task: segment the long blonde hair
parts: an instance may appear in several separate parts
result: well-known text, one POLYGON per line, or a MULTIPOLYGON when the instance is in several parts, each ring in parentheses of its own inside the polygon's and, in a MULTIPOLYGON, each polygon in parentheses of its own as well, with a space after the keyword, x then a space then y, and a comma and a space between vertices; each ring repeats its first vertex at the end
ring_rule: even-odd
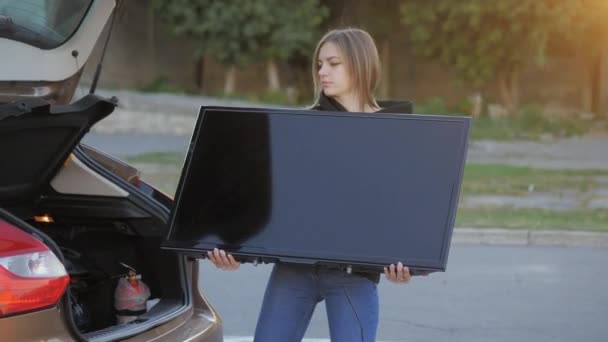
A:
POLYGON ((374 93, 379 84, 381 71, 379 58, 377 49, 374 41, 370 34, 363 30, 355 28, 345 28, 332 30, 325 34, 318 43, 314 52, 312 62, 312 76, 314 81, 315 105, 319 103, 319 98, 322 91, 318 75, 317 62, 321 47, 326 43, 330 42, 335 44, 345 59, 345 66, 350 79, 353 84, 353 89, 359 100, 360 109, 364 109, 367 104, 373 108, 379 107, 374 97, 374 93))

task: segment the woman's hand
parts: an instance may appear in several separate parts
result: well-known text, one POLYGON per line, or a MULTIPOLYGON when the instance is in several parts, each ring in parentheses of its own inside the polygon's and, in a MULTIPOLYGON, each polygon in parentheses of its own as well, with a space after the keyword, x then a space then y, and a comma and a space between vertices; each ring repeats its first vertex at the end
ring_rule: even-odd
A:
POLYGON ((227 253, 223 250, 222 250, 216 248, 212 251, 207 251, 207 255, 210 261, 218 268, 225 270, 235 270, 239 268, 240 262, 236 261, 232 255, 227 253))
POLYGON ((388 267, 384 267, 384 273, 387 279, 391 282, 401 284, 408 283, 411 279, 411 275, 409 271, 408 267, 404 266, 400 261, 396 266, 392 264, 388 267))

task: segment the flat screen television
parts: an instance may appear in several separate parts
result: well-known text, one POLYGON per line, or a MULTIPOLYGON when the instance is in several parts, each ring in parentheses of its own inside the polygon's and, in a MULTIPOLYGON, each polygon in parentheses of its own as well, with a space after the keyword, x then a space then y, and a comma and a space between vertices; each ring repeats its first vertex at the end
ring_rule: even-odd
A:
POLYGON ((401 261, 414 273, 445 271, 456 214, 470 127, 470 118, 457 116, 376 113, 351 113, 288 109, 201 107, 177 190, 175 205, 171 213, 169 230, 162 247, 202 259, 213 248, 222 248, 244 262, 285 262, 336 266, 375 272, 387 265, 401 261))

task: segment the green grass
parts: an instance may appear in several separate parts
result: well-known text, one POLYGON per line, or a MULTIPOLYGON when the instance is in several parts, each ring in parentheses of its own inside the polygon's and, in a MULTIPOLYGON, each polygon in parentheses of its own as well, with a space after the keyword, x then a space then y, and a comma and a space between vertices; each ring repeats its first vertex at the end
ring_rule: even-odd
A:
MULTIPOLYGON (((555 193, 566 188, 577 190, 582 193, 599 186, 608 186, 599 184, 595 177, 608 176, 608 170, 564 170, 542 169, 500 165, 466 164, 461 196, 482 195, 507 195, 524 196, 529 193, 529 185, 534 183, 534 190, 546 193, 555 193)), ((458 227, 489 227, 519 229, 547 229, 608 231, 608 209, 588 209, 583 207, 571 210, 553 210, 529 208, 517 209, 506 206, 481 208, 459 208, 456 221, 458 227)), ((142 178, 170 195, 174 195, 179 179, 184 158, 183 153, 171 153, 149 153, 131 157, 127 161, 142 171, 142 178)))
POLYGON ((599 182, 596 178, 608 176, 608 170, 564 170, 544 169, 499 165, 466 164, 461 191, 461 196, 474 195, 503 195, 524 196, 528 195, 532 184, 534 192, 551 193, 561 197, 560 191, 566 190, 574 190, 580 202, 581 208, 569 210, 555 210, 532 208, 514 208, 506 206, 477 208, 459 208, 457 214, 457 226, 476 227, 490 227, 520 229, 544 229, 608 231, 608 209, 588 209, 583 206, 584 202, 588 197, 588 192, 598 187, 607 186, 599 182))
MULTIPOLYGON (((522 105, 517 112, 505 117, 495 118, 484 116, 473 119, 471 134, 471 139, 476 140, 486 139, 503 141, 518 140, 528 140, 537 141, 547 136, 560 138, 578 136, 583 135, 593 130, 606 132, 608 125, 607 119, 581 120, 574 113, 566 117, 549 113, 544 113, 541 106, 533 104, 522 105)), ((448 106, 443 98, 433 97, 424 102, 416 103, 414 107, 416 113, 423 114, 463 115, 470 112, 470 105, 463 101, 455 106, 448 106)))
MULTIPOLYGON (((608 177, 608 170, 566 170, 544 169, 491 164, 467 164, 465 167, 461 195, 476 195, 480 194, 491 195, 506 195, 523 196, 529 193, 532 185, 535 192, 557 192, 564 189, 574 190, 583 193, 601 185, 597 177, 608 177)), ((128 158, 126 162, 138 164, 156 164, 168 166, 181 167, 185 157, 183 153, 169 152, 158 152, 156 153, 148 153, 128 158)))
POLYGON ((542 230, 546 229, 557 230, 603 231, 608 233, 608 209, 578 209, 574 210, 560 211, 541 209, 524 209, 504 208, 479 208, 475 209, 463 208, 459 208, 457 212, 456 225, 458 227, 501 228, 520 229, 535 229, 542 230))
POLYGON ((471 139, 478 140, 486 139, 491 140, 507 141, 512 140, 531 140, 536 141, 541 140, 543 136, 560 137, 570 137, 583 135, 587 132, 591 130, 592 123, 571 119, 552 120, 546 119, 536 119, 529 117, 514 116, 512 117, 492 119, 487 117, 477 118, 473 120, 471 135, 471 139))
POLYGON ((602 176, 608 176, 608 170, 564 170, 542 169, 490 164, 486 165, 480 164, 467 164, 465 168, 461 193, 465 195, 483 194, 502 195, 524 195, 528 193, 532 184, 534 192, 554 192, 564 189, 572 189, 582 193, 601 185, 596 178, 602 176))

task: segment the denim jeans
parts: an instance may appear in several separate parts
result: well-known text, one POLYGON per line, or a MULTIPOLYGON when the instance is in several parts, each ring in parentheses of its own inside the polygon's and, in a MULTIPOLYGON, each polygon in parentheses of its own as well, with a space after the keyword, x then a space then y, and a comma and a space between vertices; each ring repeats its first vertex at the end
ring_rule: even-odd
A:
POLYGON ((301 341, 307 328, 316 305, 320 301, 325 299, 331 342, 341 342, 374 341, 378 323, 379 309, 377 287, 375 283, 369 279, 357 274, 350 274, 342 270, 303 265, 281 264, 276 264, 269 279, 255 333, 255 342, 284 342, 301 341))

